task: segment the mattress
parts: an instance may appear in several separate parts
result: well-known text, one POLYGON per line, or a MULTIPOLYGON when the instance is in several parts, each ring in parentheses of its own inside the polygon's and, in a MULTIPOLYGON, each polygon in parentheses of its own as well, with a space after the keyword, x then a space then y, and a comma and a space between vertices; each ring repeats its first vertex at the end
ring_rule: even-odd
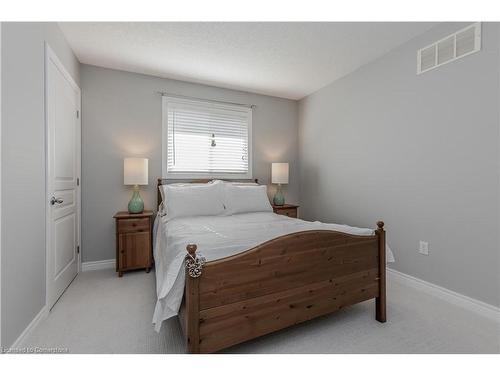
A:
MULTIPOLYGON (((245 251, 274 238, 293 233, 310 230, 329 230, 342 232, 355 235, 370 236, 374 234, 374 230, 343 225, 304 221, 268 212, 258 212, 224 216, 204 216, 180 218, 170 220, 158 215, 155 221, 154 234, 154 250, 157 298, 153 319, 154 328, 158 333, 163 321, 177 315, 183 298, 185 279, 184 259, 186 255, 186 245, 193 243, 198 245, 197 254, 205 257, 207 261, 219 259, 245 251)), ((395 261, 392 252, 387 246, 386 251, 386 261, 391 262, 395 261)))

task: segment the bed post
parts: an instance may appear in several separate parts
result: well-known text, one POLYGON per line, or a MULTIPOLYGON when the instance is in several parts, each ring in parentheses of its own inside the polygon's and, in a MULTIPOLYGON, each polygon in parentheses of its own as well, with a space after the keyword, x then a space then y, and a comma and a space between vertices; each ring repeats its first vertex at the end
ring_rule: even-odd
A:
POLYGON ((162 198, 160 190, 160 188, 162 184, 162 180, 163 179, 159 178, 157 180, 157 186, 156 190, 157 194, 157 201, 156 208, 158 209, 159 206, 162 202, 162 198))
MULTIPOLYGON (((185 289, 186 307, 186 315, 187 345, 188 353, 199 353, 200 349, 199 344, 200 340, 199 331, 199 277, 192 277, 189 272, 186 272, 186 285, 185 289)), ((197 257, 196 255, 197 245, 193 244, 189 244, 186 248, 188 253, 187 257, 191 257, 195 261, 197 257)))
POLYGON ((383 323, 386 322, 386 246, 384 225, 384 221, 378 221, 377 224, 378 229, 376 231, 378 238, 379 266, 378 264, 379 272, 379 297, 376 298, 376 320, 383 323))

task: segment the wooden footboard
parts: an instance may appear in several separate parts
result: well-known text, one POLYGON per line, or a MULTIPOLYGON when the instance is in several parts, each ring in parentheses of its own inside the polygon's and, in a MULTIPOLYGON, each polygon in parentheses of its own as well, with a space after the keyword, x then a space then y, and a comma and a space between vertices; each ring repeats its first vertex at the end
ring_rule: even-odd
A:
POLYGON ((382 222, 378 222, 375 236, 358 236, 332 231, 307 231, 279 237, 239 254, 204 264, 196 254, 196 245, 189 245, 187 249, 189 253, 187 260, 191 267, 186 273, 185 301, 180 314, 189 353, 210 353, 314 318, 369 299, 376 298, 376 319, 383 323, 386 319, 385 260, 385 233, 382 222))

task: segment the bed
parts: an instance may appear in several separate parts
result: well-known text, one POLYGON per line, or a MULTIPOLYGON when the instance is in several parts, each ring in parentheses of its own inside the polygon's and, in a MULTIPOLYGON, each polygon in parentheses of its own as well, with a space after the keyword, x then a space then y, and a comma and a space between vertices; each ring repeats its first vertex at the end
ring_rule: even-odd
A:
MULTIPOLYGON (((153 318, 156 330, 160 330, 161 322, 178 314, 189 353, 212 353, 237 344, 338 310, 363 301, 376 299, 375 318, 380 322, 386 322, 386 249, 384 223, 379 221, 375 230, 294 219, 268 212, 250 212, 231 215, 190 217, 167 220, 159 214, 155 223, 154 250, 158 299, 153 318)), ((158 188, 165 184, 168 180, 158 179, 158 188)), ((158 204, 163 204, 163 197, 158 193, 158 204)), ((392 259, 392 254, 388 248, 387 257, 392 259)))

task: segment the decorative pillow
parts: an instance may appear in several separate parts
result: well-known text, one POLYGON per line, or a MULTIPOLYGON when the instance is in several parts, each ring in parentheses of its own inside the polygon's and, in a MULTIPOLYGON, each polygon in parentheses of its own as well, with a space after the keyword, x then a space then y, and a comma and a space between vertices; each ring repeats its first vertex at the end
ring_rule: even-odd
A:
POLYGON ((272 212, 273 210, 267 195, 267 185, 240 185, 227 183, 222 185, 224 188, 224 198, 225 214, 230 215, 241 213, 254 212, 272 212))
POLYGON ((209 183, 203 184, 193 183, 191 184, 178 184, 162 185, 164 211, 168 220, 181 217, 196 216, 216 216, 224 213, 223 194, 222 183, 209 183))

